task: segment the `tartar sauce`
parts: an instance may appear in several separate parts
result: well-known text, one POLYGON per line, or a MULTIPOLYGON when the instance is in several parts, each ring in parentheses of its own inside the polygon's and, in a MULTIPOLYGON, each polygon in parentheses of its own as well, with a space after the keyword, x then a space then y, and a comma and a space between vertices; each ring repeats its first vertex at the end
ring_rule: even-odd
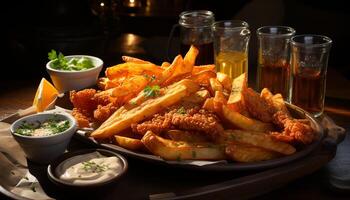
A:
POLYGON ((113 156, 111 157, 107 157, 102 155, 98 152, 92 152, 94 153, 85 154, 77 156, 72 157, 66 160, 57 166, 56 170, 56 174, 58 175, 60 179, 65 181, 71 183, 82 185, 86 185, 98 183, 108 181, 116 176, 121 173, 122 169, 122 164, 121 160, 117 157, 113 156))

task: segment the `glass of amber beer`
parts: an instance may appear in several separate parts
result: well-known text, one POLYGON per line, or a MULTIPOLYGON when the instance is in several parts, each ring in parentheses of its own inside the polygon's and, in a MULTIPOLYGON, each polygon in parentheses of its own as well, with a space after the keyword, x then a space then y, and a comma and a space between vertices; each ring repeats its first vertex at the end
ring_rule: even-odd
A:
POLYGON ((214 55, 216 68, 218 72, 224 73, 228 75, 232 78, 235 78, 245 72, 248 72, 248 46, 250 37, 250 33, 248 23, 243 21, 235 20, 227 20, 225 21, 218 21, 213 24, 214 46, 214 55))
POLYGON ((291 58, 292 80, 292 92, 291 97, 292 103, 304 109, 312 114, 316 117, 320 116, 323 112, 326 86, 326 77, 329 53, 331 48, 332 40, 326 36, 316 35, 299 35, 291 38, 291 58))
POLYGON ((280 93, 287 100, 289 101, 290 67, 290 41, 291 37, 295 34, 295 30, 293 28, 284 26, 265 26, 257 29, 258 43, 258 81, 257 79, 258 86, 258 90, 262 90, 264 88, 268 88, 273 94, 280 93))

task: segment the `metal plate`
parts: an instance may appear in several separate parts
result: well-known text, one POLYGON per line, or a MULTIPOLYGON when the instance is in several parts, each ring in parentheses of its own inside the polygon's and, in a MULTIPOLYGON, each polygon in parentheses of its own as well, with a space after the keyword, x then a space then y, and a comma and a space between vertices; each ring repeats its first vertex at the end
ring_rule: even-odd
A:
POLYGON ((122 154, 127 156, 139 159, 156 164, 173 166, 175 167, 207 171, 229 171, 233 170, 237 171, 246 170, 257 170, 266 169, 282 165, 304 157, 314 150, 319 145, 321 140, 324 136, 323 129, 321 125, 307 112, 300 108, 292 104, 286 103, 290 112, 293 117, 303 119, 309 119, 314 130, 318 133, 319 137, 312 144, 308 145, 292 155, 286 156, 276 159, 264 161, 249 163, 241 163, 235 162, 221 163, 221 162, 213 164, 200 166, 189 164, 184 163, 184 161, 177 161, 168 162, 157 156, 152 155, 144 153, 131 151, 119 146, 113 144, 109 144, 99 143, 95 141, 90 138, 83 136, 79 134, 76 134, 77 139, 96 145, 99 147, 114 151, 122 154))

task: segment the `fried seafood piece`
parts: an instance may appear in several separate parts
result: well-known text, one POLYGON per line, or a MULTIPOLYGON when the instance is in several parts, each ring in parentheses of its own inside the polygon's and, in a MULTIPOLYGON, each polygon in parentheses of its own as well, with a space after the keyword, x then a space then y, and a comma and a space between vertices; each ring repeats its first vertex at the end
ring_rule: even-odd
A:
POLYGON ((76 108, 74 108, 71 113, 74 118, 75 118, 77 122, 79 127, 90 127, 90 124, 91 118, 87 116, 87 113, 84 114, 84 112, 76 108))
POLYGON ((290 143, 296 143, 309 144, 313 142, 313 140, 317 138, 316 134, 310 125, 309 121, 307 120, 294 119, 285 113, 281 111, 279 111, 274 114, 273 119, 274 119, 274 123, 284 130, 281 132, 272 132, 271 135, 276 139, 280 141, 282 141, 290 143))
POLYGON ((74 90, 70 92, 70 100, 75 108, 79 109, 80 110, 84 110, 90 112, 91 112, 97 107, 97 103, 94 97, 96 93, 96 90, 94 89, 83 89, 85 90, 78 91, 78 92, 74 90))
POLYGON ((107 120, 118 108, 118 106, 116 106, 112 103, 110 103, 104 106, 102 105, 98 105, 96 109, 94 110, 93 115, 94 119, 100 123, 101 123, 107 120))
POLYGON ((144 135, 147 131, 151 131, 156 134, 158 135, 160 134, 164 131, 170 130, 171 126, 171 114, 168 113, 164 115, 157 114, 151 119, 140 124, 132 124, 131 127, 133 131, 133 132, 144 135))
POLYGON ((273 96, 266 91, 267 90, 263 91, 262 96, 255 92, 251 88, 247 88, 243 93, 244 97, 244 101, 250 114, 254 117, 262 121, 267 122, 271 122, 279 127, 283 131, 279 132, 271 132, 271 135, 276 139, 283 142, 294 143, 309 144, 316 139, 317 135, 312 128, 308 120, 294 119, 289 113, 285 105, 282 97, 277 95, 273 96))
POLYGON ((78 122, 79 127, 89 127, 89 123, 93 122, 97 122, 101 123, 108 119, 115 111, 119 107, 118 103, 115 99, 110 96, 110 90, 103 91, 98 93, 95 89, 85 89, 80 91, 70 91, 70 100, 73 104, 74 108, 72 114, 78 122))
POLYGON ((218 136, 222 134, 224 130, 223 126, 219 123, 219 118, 214 114, 206 110, 202 109, 198 110, 198 112, 193 114, 194 115, 188 114, 181 114, 177 113, 173 115, 172 120, 172 124, 182 130, 198 131, 203 132, 208 135, 214 140, 215 140, 219 137, 218 136))
POLYGON ((148 130, 150 130, 155 133, 158 134, 165 132, 171 129, 177 129, 189 131, 197 131, 209 136, 211 139, 215 140, 219 134, 222 134, 224 129, 220 123, 219 118, 213 113, 198 107, 190 108, 186 108, 182 106, 178 107, 169 109, 169 111, 156 115, 152 118, 147 121, 137 124, 132 124, 132 130, 136 133, 144 135, 148 130))

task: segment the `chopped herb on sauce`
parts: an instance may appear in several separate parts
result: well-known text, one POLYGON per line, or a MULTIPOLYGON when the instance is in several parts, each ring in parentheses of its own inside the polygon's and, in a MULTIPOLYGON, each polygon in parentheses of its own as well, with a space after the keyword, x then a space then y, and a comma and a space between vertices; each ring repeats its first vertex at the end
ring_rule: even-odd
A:
POLYGON ((60 120, 56 117, 52 117, 54 118, 50 118, 43 122, 38 121, 36 122, 29 123, 25 121, 16 129, 15 133, 26 136, 44 136, 53 135, 62 132, 66 130, 70 127, 70 124, 68 120, 60 120))

